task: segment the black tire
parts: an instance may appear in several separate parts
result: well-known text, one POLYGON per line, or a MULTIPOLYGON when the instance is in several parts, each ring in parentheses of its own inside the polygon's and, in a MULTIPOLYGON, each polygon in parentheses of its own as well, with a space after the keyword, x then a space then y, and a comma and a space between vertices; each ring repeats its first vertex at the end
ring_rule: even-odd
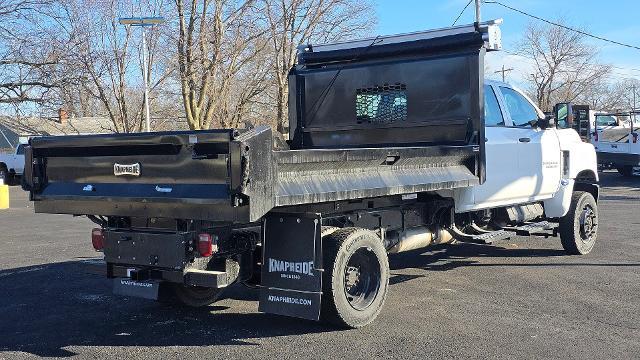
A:
MULTIPOLYGON (((185 284, 171 284, 173 294, 176 301, 180 304, 192 307, 203 307, 212 304, 220 299, 222 292, 238 280, 239 270, 239 262, 231 258, 224 259, 224 269, 220 268, 217 270, 224 270, 226 273, 226 282, 229 286, 221 288, 213 288, 187 285, 185 284)), ((210 260, 209 265, 211 265, 215 260, 210 260)), ((204 257, 202 261, 208 261, 204 257)), ((214 269, 208 266, 207 269, 214 269)))
POLYGON ((374 233, 368 230, 357 228, 345 228, 335 230, 332 234, 323 239, 323 260, 324 264, 321 318, 323 322, 342 327, 353 328, 362 327, 372 322, 379 314, 386 298, 389 279, 389 265, 386 251, 380 238, 374 233))
POLYGON ((8 178, 5 183, 8 185, 13 186, 19 184, 19 176, 13 173, 9 173, 8 178))
POLYGON ((624 166, 618 167, 616 168, 620 175, 624 176, 625 177, 632 177, 634 173, 633 171, 633 167, 629 165, 624 166))
POLYGON ((191 307, 200 307, 207 306, 218 300, 223 289, 218 289, 178 284, 173 284, 173 292, 178 303, 191 307))
POLYGON ((560 219, 559 229, 562 246, 568 254, 583 255, 588 254, 593 248, 597 239, 598 221, 598 211, 597 204, 594 198, 589 192, 577 191, 572 194, 571 205, 569 211, 565 216, 560 219))

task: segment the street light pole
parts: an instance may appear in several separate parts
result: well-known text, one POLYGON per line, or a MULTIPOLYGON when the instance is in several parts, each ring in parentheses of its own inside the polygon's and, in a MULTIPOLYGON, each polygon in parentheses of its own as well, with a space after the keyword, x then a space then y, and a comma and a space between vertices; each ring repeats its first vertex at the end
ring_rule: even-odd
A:
POLYGON ((149 82, 150 65, 148 62, 148 51, 146 41, 146 27, 162 24, 165 20, 161 17, 135 17, 133 18, 120 18, 119 23, 123 25, 138 26, 142 28, 142 51, 143 63, 142 70, 143 74, 144 90, 145 123, 147 132, 151 131, 150 119, 149 96, 149 87, 148 80, 149 82))
POLYGON ((149 132, 151 131, 150 120, 149 97, 149 86, 148 82, 149 80, 149 72, 147 58, 146 31, 144 27, 142 27, 142 48, 143 66, 144 96, 145 115, 146 125, 146 131, 149 132))

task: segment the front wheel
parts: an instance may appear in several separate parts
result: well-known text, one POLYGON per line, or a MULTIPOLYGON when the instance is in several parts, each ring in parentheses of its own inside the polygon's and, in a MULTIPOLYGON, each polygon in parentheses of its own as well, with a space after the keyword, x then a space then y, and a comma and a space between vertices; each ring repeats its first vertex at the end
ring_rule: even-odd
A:
POLYGON ((597 239, 598 221, 598 211, 597 204, 591 193, 580 191, 575 191, 572 196, 570 209, 568 213, 560 219, 559 229, 562 246, 569 254, 582 255, 588 254, 593 248, 597 239))
POLYGON ((389 279, 389 266, 386 251, 380 238, 374 233, 368 230, 356 228, 343 228, 335 231, 323 239, 323 257, 324 263, 321 320, 341 327, 358 328, 371 323, 380 313, 386 297, 389 279))

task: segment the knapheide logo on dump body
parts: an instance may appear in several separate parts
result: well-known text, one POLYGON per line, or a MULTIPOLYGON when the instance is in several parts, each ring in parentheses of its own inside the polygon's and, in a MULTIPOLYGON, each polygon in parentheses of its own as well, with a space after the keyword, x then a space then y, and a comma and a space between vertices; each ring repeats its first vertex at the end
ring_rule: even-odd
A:
POLYGON ((314 265, 313 261, 303 262, 292 262, 281 260, 269 258, 268 260, 269 264, 269 272, 288 272, 314 276, 313 273, 314 265))
POLYGON ((140 176, 140 163, 130 164, 123 164, 115 163, 114 166, 114 175, 117 176, 127 175, 136 176, 140 176))
POLYGON ((311 306, 313 302, 309 299, 296 298, 284 296, 281 296, 269 295, 268 298, 269 301, 283 303, 300 305, 307 306, 311 306))

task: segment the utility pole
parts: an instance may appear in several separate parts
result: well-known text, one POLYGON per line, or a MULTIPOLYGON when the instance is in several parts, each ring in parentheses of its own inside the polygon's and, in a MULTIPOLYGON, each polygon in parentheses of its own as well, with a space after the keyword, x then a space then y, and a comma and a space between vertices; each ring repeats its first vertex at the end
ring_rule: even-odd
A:
POLYGON ((509 68, 505 69, 504 63, 501 70, 494 71, 494 73, 502 73, 502 81, 505 82, 505 73, 515 70, 513 68, 509 68))
POLYGON ((480 0, 475 0, 475 19, 476 23, 480 23, 481 16, 480 15, 480 0))
MULTIPOLYGON (((633 119, 630 115, 630 133, 633 134, 634 132, 634 123, 636 119, 636 88, 635 83, 632 87, 633 95, 633 110, 632 108, 633 119)), ((631 143, 631 138, 629 140, 631 143)))
POLYGON ((145 28, 151 26, 162 24, 164 22, 164 18, 160 17, 135 17, 133 18, 120 18, 118 22, 122 25, 137 26, 142 28, 142 52, 143 64, 142 68, 144 87, 145 124, 147 133, 151 131, 150 120, 149 97, 149 84, 148 84, 150 69, 149 70, 150 65, 147 61, 148 55, 148 51, 146 41, 146 33, 145 28))

